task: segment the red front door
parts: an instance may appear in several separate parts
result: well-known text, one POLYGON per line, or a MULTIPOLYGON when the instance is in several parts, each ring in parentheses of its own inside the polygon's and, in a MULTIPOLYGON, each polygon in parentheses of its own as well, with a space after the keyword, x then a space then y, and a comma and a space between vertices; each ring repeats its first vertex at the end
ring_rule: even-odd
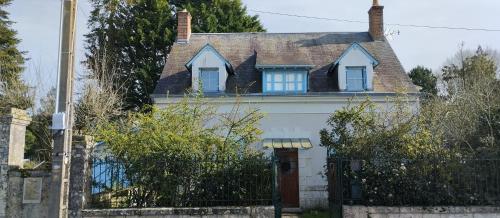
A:
POLYGON ((299 207, 299 180, 298 157, 298 149, 275 149, 276 154, 279 159, 278 174, 279 184, 279 188, 281 195, 282 204, 284 208, 294 208, 299 207))

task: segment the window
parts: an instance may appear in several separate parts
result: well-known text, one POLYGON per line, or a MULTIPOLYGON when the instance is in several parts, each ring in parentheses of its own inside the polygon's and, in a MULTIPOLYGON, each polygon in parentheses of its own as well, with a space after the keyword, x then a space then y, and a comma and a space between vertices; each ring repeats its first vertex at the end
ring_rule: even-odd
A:
POLYGON ((307 82, 306 79, 307 71, 268 71, 264 73, 264 89, 263 87, 264 92, 296 92, 305 93, 307 90, 306 86, 307 82))
POLYGON ((349 91, 362 91, 366 90, 366 71, 364 67, 347 67, 346 72, 346 90, 349 91))
POLYGON ((219 90, 219 73, 218 69, 214 68, 209 68, 211 69, 200 69, 200 75, 202 88, 203 92, 218 92, 219 90))

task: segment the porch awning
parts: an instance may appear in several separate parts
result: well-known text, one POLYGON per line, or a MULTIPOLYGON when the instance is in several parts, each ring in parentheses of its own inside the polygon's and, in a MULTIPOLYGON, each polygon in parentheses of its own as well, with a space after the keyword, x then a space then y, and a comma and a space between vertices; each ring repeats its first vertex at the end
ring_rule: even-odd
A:
POLYGON ((264 139, 263 143, 263 147, 267 149, 282 148, 298 148, 307 149, 312 148, 312 144, 308 138, 273 138, 271 139, 264 139))

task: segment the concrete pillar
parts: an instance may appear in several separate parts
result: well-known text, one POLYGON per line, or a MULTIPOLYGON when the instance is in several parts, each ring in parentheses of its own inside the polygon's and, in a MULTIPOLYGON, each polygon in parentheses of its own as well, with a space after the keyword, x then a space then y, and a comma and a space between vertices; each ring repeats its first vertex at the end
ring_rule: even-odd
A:
POLYGON ((93 147, 93 141, 91 137, 87 136, 73 136, 72 155, 71 159, 70 172, 69 204, 68 207, 69 211, 68 216, 70 218, 78 218, 82 217, 81 211, 85 206, 90 196, 90 175, 91 171, 90 166, 90 155, 92 151, 93 147))
POLYGON ((31 122, 31 118, 27 115, 26 111, 13 108, 8 110, 6 114, 0 116, 0 218, 8 217, 7 210, 7 200, 9 187, 8 186, 9 182, 8 173, 11 168, 22 168, 24 156, 25 140, 26 127, 31 122))

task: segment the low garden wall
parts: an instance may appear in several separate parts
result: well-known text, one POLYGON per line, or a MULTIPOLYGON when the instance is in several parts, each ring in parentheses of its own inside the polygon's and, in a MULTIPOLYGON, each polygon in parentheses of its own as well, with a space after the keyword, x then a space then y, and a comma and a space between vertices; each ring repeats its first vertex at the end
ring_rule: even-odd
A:
POLYGON ((500 218, 500 207, 481 207, 477 206, 463 207, 378 207, 356 206, 347 206, 343 205, 343 218, 379 218, 400 217, 427 218, 425 217, 438 218, 444 218, 467 217, 496 218, 500 218))
POLYGON ((86 209, 82 211, 82 217, 85 218, 130 218, 135 217, 158 218, 162 217, 171 218, 196 218, 200 217, 207 218, 225 217, 230 218, 263 218, 274 217, 274 206, 256 206, 254 207, 216 207, 184 208, 138 208, 116 209, 86 209))

